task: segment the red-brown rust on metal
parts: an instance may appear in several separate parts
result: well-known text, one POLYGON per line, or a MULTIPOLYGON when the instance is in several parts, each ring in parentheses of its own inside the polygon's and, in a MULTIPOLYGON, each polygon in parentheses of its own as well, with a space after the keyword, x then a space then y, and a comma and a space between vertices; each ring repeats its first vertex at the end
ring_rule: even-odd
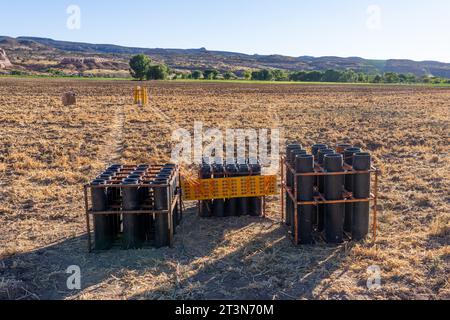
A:
MULTIPOLYGON (((324 168, 315 163, 315 172, 311 173, 296 173, 287 161, 285 156, 280 156, 281 170, 281 193, 280 191, 281 199, 281 221, 284 222, 284 205, 285 203, 284 198, 286 193, 291 198, 297 211, 298 206, 328 204, 337 204, 369 202, 373 202, 373 222, 372 226, 373 232, 373 242, 376 241, 378 227, 377 222, 378 215, 377 211, 378 193, 378 182, 380 171, 372 165, 370 170, 364 171, 356 171, 351 167, 345 164, 343 172, 325 172, 324 168), (361 199, 354 199, 352 193, 344 192, 344 200, 326 200, 322 193, 315 197, 314 201, 298 201, 294 196, 297 192, 298 185, 295 182, 294 190, 292 190, 288 187, 284 178, 284 169, 291 171, 294 177, 307 176, 323 176, 352 175, 359 174, 374 173, 374 180, 375 178, 374 186, 369 198, 361 199)), ((295 218, 295 234, 291 239, 295 245, 298 245, 298 222, 295 218)))
POLYGON ((283 162, 283 158, 282 156, 280 160, 281 174, 281 179, 280 183, 281 187, 280 189, 281 209, 281 222, 283 225, 284 217, 284 190, 283 186, 285 183, 284 169, 283 162))
POLYGON ((84 186, 85 207, 86 221, 87 232, 88 242, 88 252, 91 252, 92 250, 91 235, 90 224, 89 207, 88 198, 88 194, 87 190, 88 190, 87 186, 84 186))
POLYGON ((295 195, 292 196, 295 196, 294 205, 294 234, 295 242, 297 245, 299 241, 298 234, 298 204, 297 197, 298 183, 297 179, 294 179, 294 185, 295 195))
POLYGON ((374 187, 375 191, 373 209, 373 243, 375 243, 377 236, 377 227, 378 229, 377 222, 377 215, 378 195, 378 178, 379 172, 377 169, 375 172, 375 180, 374 187))
MULTIPOLYGON (((94 211, 89 208, 89 203, 88 190, 93 189, 120 188, 125 188, 136 187, 136 185, 123 185, 121 180, 111 180, 108 185, 96 186, 89 184, 83 186, 85 202, 86 223, 88 243, 88 251, 92 253, 91 225, 90 227, 90 216, 99 215, 109 215, 115 213, 112 211, 94 211)), ((115 214, 152 214, 154 215, 167 214, 169 218, 170 247, 173 247, 173 229, 174 231, 173 221, 171 213, 175 210, 177 204, 180 204, 180 211, 182 212, 183 201, 179 193, 168 199, 169 203, 172 199, 172 204, 167 207, 171 209, 163 210, 158 210, 148 209, 148 204, 144 210, 126 211, 121 210, 121 203, 110 206, 111 209, 118 209, 115 214)), ((151 185, 154 187, 168 187, 170 190, 177 174, 180 178, 180 167, 176 166, 174 175, 173 173, 168 184, 151 185)), ((138 186, 144 186, 147 181, 143 180, 138 186)), ((162 168, 165 166, 161 165, 162 166, 152 166, 152 168, 162 168)), ((124 168, 133 168, 136 166, 124 166, 124 168)), ((149 179, 151 176, 147 173, 145 178, 149 179)), ((125 169, 121 172, 126 172, 129 170, 125 169)), ((171 189, 168 194, 172 194, 171 189)))

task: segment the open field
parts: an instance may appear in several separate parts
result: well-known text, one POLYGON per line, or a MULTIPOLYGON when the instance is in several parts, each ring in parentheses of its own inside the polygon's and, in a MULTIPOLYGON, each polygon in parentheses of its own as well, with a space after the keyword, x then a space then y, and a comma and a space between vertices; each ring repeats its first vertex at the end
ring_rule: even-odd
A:
POLYGON ((290 85, 186 82, 163 82, 151 84, 151 104, 142 111, 131 105, 132 87, 137 83, 125 81, 78 81, 67 79, 30 79, 0 78, 0 299, 223 299, 450 299, 450 158, 449 154, 450 120, 450 88, 443 87, 290 85), (210 127, 227 128, 282 128, 286 140, 298 140, 308 147, 316 142, 351 142, 373 152, 377 166, 383 171, 380 188, 380 228, 377 243, 350 243, 339 246, 319 245, 293 248, 286 235, 286 229, 279 224, 279 203, 275 197, 269 202, 267 220, 247 217, 205 221, 194 216, 193 204, 188 203, 188 213, 176 236, 174 249, 105 252, 96 254, 87 254, 82 186, 110 162, 133 162, 166 161, 170 158, 172 130, 178 127, 192 130, 194 120, 200 120, 210 127), (66 286, 66 268, 71 265, 80 265, 82 273, 82 291, 69 291, 66 286), (367 268, 373 265, 381 267, 382 289, 367 290, 367 268), (77 107, 61 107, 60 94, 73 88, 78 95, 77 107))
MULTIPOLYGON (((266 85, 270 84, 277 85, 306 85, 311 86, 311 85, 344 86, 374 86, 378 87, 383 86, 391 86, 400 87, 398 86, 409 87, 415 86, 418 87, 450 87, 450 83, 441 83, 437 84, 427 83, 404 84, 386 83, 360 83, 338 82, 313 82, 291 81, 273 81, 251 80, 235 79, 229 80, 219 79, 215 80, 195 79, 175 79, 170 82, 194 83, 201 84, 199 83, 210 84, 261 84, 266 85)), ((130 77, 124 78, 114 77, 116 78, 94 77, 62 76, 34 75, 0 75, 0 79, 40 79, 42 80, 47 79, 51 80, 93 81, 138 81, 130 77)))

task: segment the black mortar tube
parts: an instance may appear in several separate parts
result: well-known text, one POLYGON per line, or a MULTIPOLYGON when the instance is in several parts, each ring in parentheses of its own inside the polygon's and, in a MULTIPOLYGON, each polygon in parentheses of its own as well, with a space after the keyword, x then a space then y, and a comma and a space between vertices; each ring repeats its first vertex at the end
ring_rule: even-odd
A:
MULTIPOLYGON (((114 241, 120 231, 120 214, 112 214, 110 215, 106 215, 109 221, 110 226, 109 230, 110 230, 112 238, 114 241)), ((109 211, 114 212, 110 209, 114 203, 116 195, 118 191, 120 198, 120 189, 112 187, 107 187, 107 209, 104 211, 109 211)), ((109 183, 117 173, 112 171, 107 170, 96 179, 105 180, 109 183)))
MULTIPOLYGON (((111 248, 113 243, 113 231, 111 228, 111 223, 109 215, 94 215, 94 239, 95 241, 94 246, 95 250, 106 250, 111 248)), ((97 179, 91 182, 91 186, 106 186, 103 188, 91 188, 92 210, 95 212, 107 211, 107 207, 108 199, 106 185, 106 181, 101 179, 97 179)))
MULTIPOLYGON (((216 217, 224 217, 225 215, 225 200, 223 199, 214 199, 213 202, 213 216, 216 217)), ((213 167, 213 178, 215 179, 224 178, 225 174, 225 172, 224 168, 222 164, 214 164, 213 167)))
MULTIPOLYGON (((137 214, 129 214, 123 213, 123 247, 125 250, 130 249, 137 249, 141 248, 145 239, 144 229, 141 222, 142 222, 141 215, 137 214)), ((122 188, 122 209, 125 211, 134 211, 139 210, 140 203, 139 182, 137 179, 133 179, 127 178, 122 181, 122 185, 126 186, 122 188)))
MULTIPOLYGON (((295 172, 296 168, 296 157, 300 155, 306 155, 308 151, 301 149, 293 149, 295 150, 291 150, 289 160, 289 162, 294 170, 295 172)), ((291 226, 292 228, 294 224, 293 221, 295 213, 295 205, 294 201, 289 198, 288 197, 288 201, 291 203, 289 207, 290 211, 286 213, 289 214, 290 218, 289 219, 291 222, 291 226)), ((291 177, 291 181, 288 183, 291 185, 291 189, 294 197, 296 197, 295 192, 295 175, 291 173, 290 179, 291 177)))
MULTIPOLYGON (((166 212, 161 214, 156 214, 155 219, 155 246, 158 248, 165 247, 170 245, 169 224, 169 216, 166 212)), ((156 178, 152 183, 154 192, 155 210, 169 210, 169 192, 167 186, 168 182, 167 178, 156 178)))
MULTIPOLYGON (((110 205, 120 203, 121 197, 120 188, 116 185, 119 183, 115 182, 114 183, 111 188, 108 188, 108 192, 109 200, 110 205)), ((121 231, 121 216, 120 211, 117 211, 116 212, 117 209, 113 209, 116 211, 112 216, 113 216, 113 222, 114 228, 113 233, 114 231, 114 237, 117 237, 121 231)))
MULTIPOLYGON (((319 150, 326 149, 328 149, 328 146, 326 144, 322 144, 318 143, 318 144, 313 145, 311 149, 311 153, 314 157, 314 161, 318 163, 319 159, 319 150)), ((319 221, 320 210, 319 212, 320 206, 316 206, 316 212, 313 217, 314 221, 313 223, 318 226, 319 230, 318 231, 322 232, 323 230, 323 220, 322 218, 322 222, 319 227, 319 221)), ((318 188, 319 184, 319 178, 321 177, 315 177, 314 180, 314 186, 317 190, 319 192, 318 188)), ((322 215, 323 217, 323 212, 322 215)))
MULTIPOLYGON (((369 230, 370 208, 370 204, 368 200, 367 202, 359 202, 353 204, 352 225, 352 239, 358 241, 364 239, 368 234, 369 230)), ((370 199, 370 187, 371 189, 370 173, 363 173, 361 174, 355 174, 353 180, 353 194, 356 199, 370 199)), ((371 167, 371 155, 368 153, 355 153, 353 161, 353 169, 357 171, 368 171, 371 167)))
MULTIPOLYGON (((230 216, 235 216, 237 215, 238 205, 238 200, 237 198, 233 198, 231 199, 226 199, 225 204, 225 216, 229 217, 230 216)), ((226 169, 226 173, 228 177, 236 177, 238 174, 238 169, 236 165, 227 161, 226 169)))
MULTIPOLYGON (((108 188, 108 206, 110 207, 114 204, 120 201, 121 197, 120 190, 120 188, 116 187, 110 187, 112 188, 108 188)), ((112 215, 112 216, 114 228, 113 232, 115 238, 121 231, 121 217, 120 213, 116 213, 112 215)), ((112 165, 102 174, 106 174, 111 175, 111 179, 114 179, 122 168, 122 165, 112 165)))
POLYGON ((361 149, 357 147, 353 147, 345 149, 344 154, 344 161, 347 165, 352 166, 353 164, 353 157, 355 153, 357 153, 361 152, 361 149))
POLYGON ((115 164, 111 165, 110 167, 108 167, 107 171, 116 171, 114 172, 118 173, 123 169, 123 165, 119 164, 115 164))
MULTIPOLYGON (((317 216, 315 220, 317 221, 317 229, 319 232, 323 232, 324 228, 325 214, 325 205, 323 204, 319 204, 316 209, 317 209, 317 216)), ((331 149, 319 149, 316 156, 317 162, 323 169, 324 165, 324 159, 325 155, 328 155, 335 154, 335 151, 331 149)), ((325 192, 325 177, 323 176, 318 176, 320 177, 316 177, 317 185, 316 185, 320 194, 324 194, 325 192)))
POLYGON ((336 148, 336 153, 342 154, 344 155, 346 149, 351 148, 352 148, 352 145, 351 144, 347 144, 341 143, 342 144, 338 144, 336 148))
MULTIPOLYGON (((345 207, 344 230, 347 232, 351 232, 352 226, 352 222, 353 210, 354 206, 353 203, 346 203, 345 207)), ((344 150, 344 162, 348 165, 352 166, 354 154, 355 154, 361 151, 361 149, 356 147, 349 147, 344 150)), ((354 178, 353 175, 345 175, 345 189, 349 192, 353 192, 353 182, 354 178)))
MULTIPOLYGON (((259 217, 257 216, 262 216, 262 198, 260 197, 251 197, 250 199, 249 197, 249 202, 250 206, 249 211, 250 216, 259 217)), ((252 177, 253 176, 260 176, 262 173, 261 165, 256 161, 250 161, 249 167, 250 167, 252 177)))
MULTIPOLYGON (((182 216, 182 210, 180 210, 179 203, 177 202, 174 213, 175 215, 176 226, 180 225, 183 217, 182 216)), ((175 196, 179 191, 178 187, 179 185, 179 175, 175 175, 173 178, 172 183, 172 195, 175 196)), ((163 170, 171 170, 171 175, 173 175, 177 166, 175 164, 169 163, 165 164, 163 170)), ((174 229, 175 233, 176 229, 174 229)))
MULTIPOLYGON (((311 244, 313 241, 312 233, 313 229, 313 215, 315 207, 314 205, 299 205, 297 211, 298 228, 297 228, 299 244, 311 244)), ((297 183, 298 187, 297 194, 297 201, 314 201, 314 176, 297 176, 297 183)), ((310 173, 314 172, 314 157, 311 155, 297 155, 295 163, 296 173, 310 173)), ((295 231, 294 223, 292 223, 292 232, 295 231)))
MULTIPOLYGON (((287 226, 291 226, 292 215, 293 209, 293 205, 290 197, 287 191, 285 196, 286 200, 285 209, 286 216, 285 218, 285 222, 287 226)), ((286 148, 286 161, 288 165, 289 163, 293 169, 293 163, 292 165, 290 161, 291 157, 291 152, 294 150, 302 150, 302 146, 299 144, 289 144, 286 148)), ((291 171, 287 168, 286 169, 286 186, 292 190, 293 186, 293 176, 291 171)))
MULTIPOLYGON (((343 204, 325 204, 325 235, 327 243, 341 243, 343 240, 343 229, 345 208, 343 204)), ((344 177, 340 175, 325 176, 325 196, 326 200, 343 200, 343 193, 344 177)), ((325 165, 325 170, 328 172, 343 172, 343 156, 340 154, 332 154, 330 155, 325 155, 324 161, 325 165)))
MULTIPOLYGON (((200 217, 204 218, 211 217, 212 213, 212 207, 213 203, 212 200, 203 200, 205 201, 201 201, 201 204, 200 217)), ((212 175, 212 169, 210 165, 205 163, 203 163, 200 168, 200 178, 203 179, 211 179, 212 175)))
MULTIPOLYGON (((170 198, 173 199, 176 193, 176 189, 178 178, 173 176, 174 172, 174 167, 166 165, 160 170, 160 172, 157 176, 158 179, 167 179, 168 183, 169 185, 170 183, 170 198)), ((176 233, 176 226, 180 225, 181 218, 179 214, 178 203, 177 203, 173 211, 172 216, 174 226, 173 231, 175 235, 176 233)))
MULTIPOLYGON (((240 197, 242 198, 238 198, 238 206, 237 215, 239 216, 248 215, 249 213, 249 198, 247 197, 240 197)), ((239 164, 238 167, 238 175, 241 177, 249 176, 250 174, 249 166, 246 164, 239 164)))
POLYGON ((316 144, 314 145, 313 145, 311 150, 312 154, 314 156, 316 163, 318 160, 318 154, 319 150, 323 149, 327 149, 329 147, 325 144, 316 144))

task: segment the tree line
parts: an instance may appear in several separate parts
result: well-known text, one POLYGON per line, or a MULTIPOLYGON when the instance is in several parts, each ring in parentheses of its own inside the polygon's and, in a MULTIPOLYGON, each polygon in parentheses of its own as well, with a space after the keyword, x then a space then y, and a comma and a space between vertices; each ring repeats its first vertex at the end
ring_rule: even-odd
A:
POLYGON ((174 80, 178 79, 209 80, 238 80, 271 81, 315 82, 357 83, 387 83, 391 84, 400 83, 410 84, 417 83, 446 84, 450 84, 450 79, 429 76, 419 77, 411 73, 405 74, 392 72, 388 72, 381 74, 372 74, 360 72, 356 72, 352 70, 335 70, 331 69, 326 71, 295 71, 291 72, 275 69, 247 70, 238 74, 229 71, 222 73, 215 69, 197 70, 186 72, 176 72, 171 70, 165 64, 153 64, 149 57, 141 54, 131 58, 130 63, 130 72, 133 78, 140 80, 165 80, 169 79, 174 80))

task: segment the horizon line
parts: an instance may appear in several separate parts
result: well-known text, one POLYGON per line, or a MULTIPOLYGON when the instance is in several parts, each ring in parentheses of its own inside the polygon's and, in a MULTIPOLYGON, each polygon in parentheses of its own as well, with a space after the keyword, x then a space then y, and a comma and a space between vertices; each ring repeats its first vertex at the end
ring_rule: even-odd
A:
POLYGON ((366 58, 361 56, 353 55, 348 56, 330 55, 310 55, 306 54, 297 56, 277 53, 267 54, 250 53, 246 52, 230 51, 218 49, 209 49, 205 47, 195 48, 183 48, 179 47, 175 48, 153 47, 148 47, 132 46, 120 44, 106 43, 100 43, 81 41, 61 40, 43 36, 16 36, 0 35, 0 37, 10 38, 14 39, 25 38, 31 38, 49 40, 61 42, 65 42, 82 44, 101 45, 105 45, 121 47, 131 49, 152 50, 156 49, 165 50, 203 50, 210 52, 220 52, 237 54, 241 54, 251 56, 279 56, 291 58, 311 57, 312 58, 341 58, 343 59, 358 58, 366 60, 379 61, 399 60, 403 60, 415 62, 434 62, 446 64, 450 64, 450 62, 446 62, 437 60, 417 60, 409 58, 386 58, 382 59, 378 58, 366 58))

